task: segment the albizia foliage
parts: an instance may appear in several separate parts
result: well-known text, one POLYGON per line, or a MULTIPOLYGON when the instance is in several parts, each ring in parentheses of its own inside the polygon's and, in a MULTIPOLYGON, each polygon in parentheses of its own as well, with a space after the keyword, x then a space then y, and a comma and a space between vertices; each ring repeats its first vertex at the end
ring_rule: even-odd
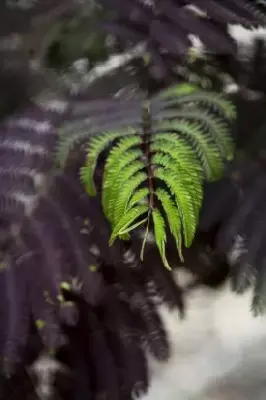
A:
MULTIPOLYGON (((223 173, 224 162, 233 157, 233 143, 228 132, 228 127, 235 114, 234 106, 222 96, 215 93, 200 91, 194 85, 185 85, 174 86, 145 101, 136 100, 125 102, 120 106, 115 100, 112 108, 106 101, 105 115, 99 117, 100 104, 95 103, 94 116, 77 122, 62 130, 58 155, 59 162, 64 165, 74 144, 87 140, 88 147, 85 165, 81 171, 81 178, 90 197, 95 195, 94 173, 100 156, 105 150, 109 151, 104 170, 102 186, 102 205, 104 213, 112 229, 110 245, 118 238, 129 240, 131 231, 142 225, 146 227, 148 233, 153 224, 156 243, 165 266, 170 269, 166 254, 167 225, 175 240, 180 259, 182 259, 182 248, 191 246, 196 230, 203 196, 202 185, 204 179, 211 180, 219 179, 223 173)), ((142 260, 145 244, 144 238, 141 258, 142 260)), ((93 102, 90 109, 93 113, 93 102)))
POLYGON ((151 296, 149 286, 152 282, 154 293, 162 293, 162 286, 169 286, 169 290, 161 295, 173 305, 182 306, 178 290, 171 289, 171 277, 162 270, 160 274, 160 259, 144 270, 139 260, 118 244, 110 248, 108 244, 110 230, 101 210, 99 199, 90 199, 79 182, 78 172, 80 164, 70 164, 66 171, 60 173, 54 169, 53 160, 58 127, 63 119, 68 123, 77 116, 77 109, 84 109, 82 101, 72 99, 70 103, 49 101, 49 107, 33 104, 2 123, 0 145, 0 176, 2 184, 0 189, 1 211, 0 325, 0 344, 1 371, 8 375, 13 373, 15 367, 23 358, 33 322, 44 347, 53 353, 71 340, 70 352, 74 370, 83 366, 89 393, 94 399, 107 391, 113 394, 113 398, 128 398, 132 394, 146 391, 148 379, 146 361, 142 346, 147 346, 157 359, 167 360, 169 349, 164 330, 151 296), (74 365, 78 357, 83 358, 83 363, 74 365), (124 342, 124 349, 121 353, 120 342, 124 342))
MULTIPOLYGON (((224 140, 224 125, 211 117, 222 109, 227 119, 232 117, 232 109, 215 94, 210 98, 202 93, 196 98, 189 93, 181 100, 172 93, 172 97, 154 98, 149 109, 143 99, 133 99, 130 104, 121 99, 90 101, 72 97, 71 101, 50 100, 48 105, 29 104, 0 124, 0 245, 1 253, 0 276, 0 344, 1 370, 7 375, 12 373, 26 347, 33 322, 45 348, 54 353, 71 339, 68 349, 72 369, 77 372, 78 386, 86 388, 89 398, 103 398, 108 392, 113 399, 128 399, 146 390, 148 383, 147 362, 143 349, 148 349, 158 360, 167 360, 170 351, 166 335, 156 306, 158 298, 182 309, 180 293, 174 283, 170 272, 164 267, 160 257, 168 250, 164 226, 156 207, 150 207, 152 190, 139 190, 131 198, 130 211, 136 204, 153 209, 153 223, 157 228, 158 248, 145 248, 149 255, 140 263, 139 248, 135 252, 133 240, 122 244, 118 239, 111 248, 108 243, 111 233, 114 238, 128 234, 134 218, 126 221, 129 225, 112 232, 109 224, 116 225, 121 207, 117 211, 116 196, 122 188, 118 164, 130 160, 123 157, 124 153, 137 161, 132 169, 122 169, 124 180, 147 165, 138 150, 140 139, 155 164, 166 168, 172 153, 177 165, 180 152, 183 164, 191 173, 197 192, 193 187, 184 168, 180 168, 183 183, 187 189, 181 207, 187 214, 181 216, 189 234, 184 236, 184 242, 189 245, 194 235, 203 192, 201 184, 204 178, 215 178, 221 174, 224 160, 231 157, 231 139, 224 140), (85 165, 85 182, 93 194, 101 178, 97 163, 103 144, 110 145, 113 138, 119 139, 109 159, 112 169, 105 169, 103 199, 89 197, 78 180, 80 167, 85 165), (54 168, 54 156, 60 126, 67 137, 65 152, 67 168, 62 172, 54 168), (84 155, 83 146, 72 149, 73 136, 88 143, 89 135, 94 136, 86 164, 80 155, 84 155), (186 139, 173 154, 171 139, 180 131, 186 139), (167 130, 169 141, 161 147, 161 135, 167 130), (72 150, 79 162, 70 165, 72 150), (106 206, 108 221, 104 217, 101 205, 106 206), (208 115, 204 113, 206 101, 209 107, 208 115), (193 231, 189 231, 192 214, 193 231), (135 128, 127 135, 128 126, 135 128), (118 184, 110 189, 110 181, 118 184), (200 201, 194 201, 198 192, 200 201), (112 200, 109 208, 108 198, 112 200)), ((188 7, 188 1, 165 1, 147 2, 123 0, 105 0, 117 15, 108 26, 115 33, 133 43, 143 41, 147 43, 148 57, 155 66, 157 76, 167 76, 169 67, 188 54, 191 43, 188 33, 197 34, 210 52, 234 54, 236 46, 225 30, 227 23, 238 23, 249 26, 265 22, 263 3, 243 1, 194 1, 195 8, 188 7)), ((263 311, 265 289, 264 216, 265 178, 257 171, 249 169, 255 173, 237 188, 238 199, 233 214, 224 218, 217 244, 220 251, 229 255, 235 287, 239 292, 256 280, 254 303, 256 311, 263 311), (230 256, 242 246, 243 253, 236 260, 230 256), (247 202, 242 202, 242 192, 247 202)), ((0 28, 0 35, 4 36, 11 32, 27 32, 26 14, 34 18, 34 12, 3 7, 0 12, 3 23, 0 28)), ((175 239, 180 232, 167 187, 156 191, 156 201, 165 204, 175 239)), ((172 173, 164 176, 160 169, 157 178, 174 188, 175 184, 172 173)), ((53 10, 52 2, 32 2, 42 15, 42 7, 53 10)), ((222 191, 220 200, 228 206, 227 190, 222 191)), ((218 206, 217 193, 212 205, 218 206)), ((15 108, 12 103, 4 112, 15 108)), ((149 161, 148 170, 153 171, 149 161)))
POLYGON ((266 10, 264 2, 244 0, 230 0, 226 1, 212 0, 179 1, 175 0, 150 1, 138 0, 101 0, 101 4, 109 10, 112 16, 102 24, 103 28, 114 34, 123 45, 145 42, 147 47, 147 55, 144 60, 150 64, 152 76, 161 79, 167 77, 171 70, 175 70, 177 64, 181 64, 190 59, 191 54, 190 50, 193 46, 191 35, 198 37, 204 46, 207 53, 218 54, 226 54, 235 56, 237 52, 237 46, 234 40, 229 34, 227 28, 228 24, 239 24, 248 27, 264 25, 266 21, 266 10))

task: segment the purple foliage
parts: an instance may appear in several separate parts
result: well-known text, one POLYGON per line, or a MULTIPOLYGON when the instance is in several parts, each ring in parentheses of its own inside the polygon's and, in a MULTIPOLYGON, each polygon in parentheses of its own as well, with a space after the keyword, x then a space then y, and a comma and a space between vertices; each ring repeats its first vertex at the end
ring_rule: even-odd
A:
MULTIPOLYGON (((169 343, 153 297, 183 311, 181 291, 175 284, 172 276, 162 265, 156 247, 148 244, 144 264, 139 262, 138 257, 141 241, 137 234, 133 235, 132 243, 108 247, 110 231, 101 209, 99 199, 89 199, 79 182, 78 176, 81 154, 77 154, 78 161, 74 160, 65 171, 59 173, 54 169, 53 158, 57 137, 57 129, 62 123, 93 116, 94 122, 111 127, 132 122, 138 123, 136 105, 139 99, 130 108, 121 101, 98 101, 81 104, 78 98, 71 98, 59 112, 41 106, 29 104, 1 123, 0 130, 0 257, 0 354, 1 368, 6 375, 13 374, 19 362, 24 362, 29 352, 28 345, 33 322, 37 328, 42 345, 65 358, 64 363, 72 369, 74 377, 69 396, 73 400, 81 391, 84 398, 99 399, 109 394, 112 400, 127 400, 146 391, 149 381, 145 348, 160 360, 167 360, 170 353, 169 343), (59 288, 63 281, 72 285, 72 291, 59 288)), ((210 0, 193 2, 208 12, 209 19, 199 18, 186 7, 188 1, 103 0, 118 15, 114 20, 106 22, 106 27, 119 36, 133 42, 145 40, 152 58, 154 74, 161 79, 167 75, 175 60, 184 60, 190 43, 188 33, 197 34, 210 51, 229 54, 235 52, 235 45, 226 32, 224 23, 239 23, 250 25, 266 20, 262 13, 254 13, 256 7, 247 1, 227 0, 219 1, 210 0)), ((264 235, 259 237, 262 227, 254 223, 254 192, 263 195, 259 200, 260 210, 263 214, 265 179, 254 180, 252 187, 238 185, 237 190, 234 182, 222 190, 220 209, 223 218, 228 218, 222 205, 241 200, 244 192, 247 202, 246 208, 251 218, 243 218, 244 209, 240 208, 222 228, 219 238, 219 248, 226 252, 238 228, 251 232, 248 241, 252 251, 246 261, 255 263, 266 257, 262 251, 264 235)), ((25 19, 15 19, 11 29, 17 24, 18 31, 26 31, 25 19)), ((205 228, 216 223, 217 212, 205 223, 205 228)), ((0 34, 7 34, 9 26, 1 26, 0 34)), ((176 251, 169 251, 169 257, 176 261, 176 251)), ((2 399, 11 398, 8 391, 0 394, 2 399)), ((206 276, 211 268, 204 265, 206 276)), ((12 11, 8 16, 20 18, 12 11)), ((49 8, 52 2, 44 4, 49 8)))
POLYGON ((189 1, 166 0, 158 1, 126 0, 102 0, 101 2, 104 6, 112 11, 112 18, 102 24, 103 28, 114 34, 124 46, 128 43, 135 44, 141 41, 145 41, 147 45, 147 51, 151 57, 150 63, 151 71, 155 79, 166 79, 171 71, 171 63, 167 59, 166 54, 177 63, 184 64, 188 58, 188 50, 192 45, 191 39, 189 35, 193 34, 199 38, 209 53, 219 55, 235 55, 237 49, 234 41, 227 31, 227 24, 241 24, 248 27, 266 23, 265 6, 254 1, 243 0, 239 1, 235 0, 221 1, 217 0, 189 1))
MULTIPOLYGON (((0 217, 2 266, 0 272, 0 342, 1 368, 6 375, 12 377, 19 363, 23 362, 32 322, 35 324, 43 346, 56 352, 61 348, 72 355, 69 365, 81 373, 75 376, 73 390, 77 390, 75 385, 80 385, 80 375, 86 376, 88 393, 94 398, 107 392, 112 393, 114 399, 124 399, 147 390, 148 381, 145 348, 149 349, 159 360, 165 360, 169 355, 167 338, 151 294, 149 290, 149 283, 154 282, 155 291, 173 306, 181 307, 180 293, 174 285, 169 271, 159 272, 162 267, 159 255, 155 252, 154 263, 142 266, 135 254, 132 261, 127 261, 127 250, 120 243, 110 248, 108 244, 110 229, 103 215, 98 197, 90 200, 79 182, 80 152, 71 160, 66 171, 58 172, 53 168, 53 158, 57 136, 57 129, 64 121, 68 123, 77 118, 83 119, 85 111, 79 111, 80 101, 73 99, 57 112, 42 106, 29 105, 1 123, 0 156, 1 161, 0 176, 2 185, 0 189, 1 209, 0 217), (65 292, 66 298, 72 295, 73 301, 65 300, 61 288, 62 281, 71 284, 73 293, 65 292)), ((93 115, 96 121, 103 107, 118 116, 123 114, 123 108, 118 112, 118 104, 102 102, 88 104, 87 116, 93 115)), ((125 121, 135 117, 134 108, 124 111, 125 121)))

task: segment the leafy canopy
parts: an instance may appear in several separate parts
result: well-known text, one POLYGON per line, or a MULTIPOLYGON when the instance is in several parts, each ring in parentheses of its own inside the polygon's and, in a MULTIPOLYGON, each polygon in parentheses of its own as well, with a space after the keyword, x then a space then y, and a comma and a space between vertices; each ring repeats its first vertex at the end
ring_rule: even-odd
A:
POLYGON ((229 122, 235 117, 235 107, 220 94, 198 90, 194 85, 185 84, 172 87, 143 102, 133 101, 126 104, 119 103, 117 107, 106 104, 105 116, 96 112, 100 105, 90 106, 94 113, 91 118, 78 122, 61 132, 58 155, 59 163, 64 166, 70 151, 76 142, 86 140, 88 144, 85 164, 81 169, 81 179, 89 196, 96 196, 94 175, 98 159, 102 152, 109 150, 104 167, 101 198, 104 213, 112 228, 110 245, 118 238, 127 240, 131 231, 141 225, 146 225, 146 230, 141 255, 143 257, 145 243, 152 221, 156 243, 164 265, 170 269, 166 254, 167 230, 173 235, 180 258, 182 260, 182 246, 190 247, 196 231, 203 195, 203 180, 218 180, 223 174, 224 162, 233 158, 233 143, 228 133, 229 122))

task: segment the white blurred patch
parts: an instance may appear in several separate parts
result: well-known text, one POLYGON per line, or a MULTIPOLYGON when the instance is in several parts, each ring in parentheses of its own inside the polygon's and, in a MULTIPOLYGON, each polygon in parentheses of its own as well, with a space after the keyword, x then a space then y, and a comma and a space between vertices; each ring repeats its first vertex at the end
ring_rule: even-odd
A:
POLYGON ((254 42, 255 39, 258 38, 266 39, 266 29, 265 27, 261 27, 252 29, 248 29, 240 25, 229 25, 229 32, 232 37, 237 41, 239 45, 242 45, 246 47, 248 46, 252 46, 254 42))
MULTIPOLYGON (((178 312, 158 303, 158 307, 170 341, 172 354, 167 363, 155 361, 150 355, 148 356, 151 380, 148 393, 142 396, 139 400, 266 400, 266 353, 265 349, 266 339, 266 318, 254 318, 250 311, 252 294, 251 290, 240 296, 232 292, 227 282, 221 289, 217 290, 198 288, 188 294, 186 298, 187 317, 181 321, 178 312)), ((47 355, 42 355, 31 367, 38 379, 36 391, 41 400, 51 399, 53 394, 52 385, 55 372, 63 367, 47 355)), ((178 278, 186 283, 192 277, 182 271, 178 271, 178 278)))
POLYGON ((229 263, 231 266, 235 265, 244 254, 247 253, 247 249, 245 247, 245 242, 244 238, 240 235, 237 235, 235 236, 233 245, 227 255, 227 259, 229 263))
POLYGON ((180 321, 178 311, 171 311, 165 306, 160 306, 160 310, 172 347, 172 355, 169 361, 163 365, 150 358, 151 384, 149 392, 140 400, 228 400, 253 399, 258 400, 266 398, 266 366, 266 320, 262 318, 254 318, 250 311, 252 294, 250 291, 240 296, 231 292, 228 283, 221 289, 216 291, 204 288, 199 288, 189 293, 186 299, 187 315, 184 321, 180 321), (252 393, 252 397, 240 397, 245 392, 252 393), (241 382, 241 376, 245 377, 245 381, 241 382), (265 397, 260 397, 262 392, 265 397))
POLYGON ((35 390, 40 400, 47 400, 52 398, 53 392, 53 384, 55 373, 63 367, 51 357, 46 354, 42 354, 34 363, 30 368, 30 372, 34 374, 37 378, 37 384, 35 390))

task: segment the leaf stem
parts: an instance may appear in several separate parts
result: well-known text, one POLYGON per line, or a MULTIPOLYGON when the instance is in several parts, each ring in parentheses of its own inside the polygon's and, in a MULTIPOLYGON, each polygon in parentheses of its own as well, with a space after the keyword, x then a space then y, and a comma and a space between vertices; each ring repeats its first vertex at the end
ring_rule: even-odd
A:
POLYGON ((151 210, 154 208, 154 195, 155 191, 154 180, 154 176, 152 166, 152 153, 150 149, 151 138, 152 132, 152 124, 150 110, 150 106, 149 102, 144 102, 142 109, 142 117, 143 139, 143 149, 144 155, 147 161, 148 190, 149 189, 148 203, 151 210))

